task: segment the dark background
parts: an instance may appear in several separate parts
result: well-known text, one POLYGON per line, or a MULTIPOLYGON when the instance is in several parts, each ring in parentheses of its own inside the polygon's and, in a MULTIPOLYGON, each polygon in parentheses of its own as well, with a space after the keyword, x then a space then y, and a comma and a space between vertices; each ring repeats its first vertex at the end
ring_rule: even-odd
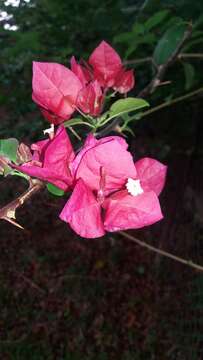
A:
MULTIPOLYGON (((79 239, 67 226, 58 219, 58 214, 66 199, 58 199, 44 191, 16 212, 18 220, 27 230, 22 231, 2 221, 0 225, 0 351, 1 359, 55 359, 59 360, 97 359, 198 360, 202 359, 203 339, 203 278, 201 273, 188 267, 150 252, 114 233, 100 239, 91 240, 79 239)), ((112 44, 124 60, 135 60, 152 56, 154 49, 166 30, 182 19, 193 24, 195 33, 183 49, 184 54, 203 54, 203 3, 189 0, 181 1, 93 1, 41 0, 20 1, 18 7, 9 6, 6 1, 0 0, 0 9, 14 16, 0 21, 0 138, 16 137, 28 144, 42 136, 42 130, 47 126, 35 104, 31 100, 31 61, 36 60, 56 61, 68 65, 71 55, 87 58, 96 45, 104 39, 112 44), (147 31, 146 21, 161 10, 168 10, 167 18, 147 31), (141 32, 137 31, 140 24, 144 27, 141 32), (12 26, 18 27, 14 32, 12 26)), ((160 198, 165 220, 148 228, 130 232, 135 236, 157 247, 203 265, 203 255, 201 245, 203 237, 203 202, 202 183, 203 179, 202 94, 194 96, 156 112, 130 125, 136 136, 128 135, 128 144, 136 160, 145 155, 155 157, 169 166, 166 186, 160 198)), ((202 87, 202 58, 177 60, 166 73, 164 80, 170 80, 170 84, 160 87, 147 99, 152 107, 191 92, 202 87)), ((0 204, 5 204, 27 188, 23 179, 13 178, 0 179, 0 204)), ((154 70, 150 63, 135 64, 136 88, 130 95, 134 96, 153 78, 154 70)))

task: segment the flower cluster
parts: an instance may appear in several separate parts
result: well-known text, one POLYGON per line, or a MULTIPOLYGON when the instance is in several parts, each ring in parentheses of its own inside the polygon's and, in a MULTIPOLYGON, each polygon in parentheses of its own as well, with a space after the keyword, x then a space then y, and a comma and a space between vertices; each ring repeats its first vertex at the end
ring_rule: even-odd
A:
POLYGON ((131 70, 125 70, 119 56, 104 40, 92 53, 87 63, 80 64, 72 57, 70 70, 59 64, 47 63, 34 63, 33 72, 33 99, 40 107, 46 118, 53 124, 60 124, 57 130, 52 132, 49 139, 39 141, 31 146, 31 149, 20 149, 28 155, 25 161, 12 166, 18 171, 52 184, 66 192, 72 192, 59 217, 71 226, 76 233, 85 238, 95 238, 103 236, 106 232, 110 232, 127 229, 135 229, 150 225, 163 218, 158 197, 164 186, 166 173, 166 166, 151 158, 144 158, 134 163, 132 155, 127 151, 128 146, 125 140, 119 136, 110 136, 98 139, 90 132, 79 152, 75 153, 65 128, 61 123, 69 118, 76 109, 92 116, 100 114, 106 92, 110 88, 123 94, 129 91, 134 86, 134 77, 131 70))
POLYGON ((132 156, 127 150, 127 144, 125 140, 118 136, 110 136, 97 140, 91 133, 87 138, 81 150, 75 156, 70 140, 64 127, 60 125, 53 139, 40 141, 32 145, 33 154, 32 160, 28 162, 16 167, 19 171, 49 182, 66 191, 71 190, 72 194, 67 202, 60 215, 61 219, 70 224, 71 228, 78 234, 83 237, 90 238, 96 238, 104 235, 106 231, 110 232, 115 231, 134 228, 140 228, 154 223, 163 218, 159 202, 158 197, 164 185, 166 172, 166 166, 155 160, 150 158, 144 158, 138 161, 134 164, 132 156))
POLYGON ((93 51, 87 63, 83 61, 83 65, 78 64, 73 56, 71 59, 71 70, 60 64, 57 63, 33 62, 33 79, 32 83, 33 91, 32 98, 40 107, 43 114, 50 123, 59 124, 69 119, 76 109, 92 116, 98 116, 102 109, 106 92, 110 88, 122 94, 129 92, 134 86, 134 76, 132 70, 125 70, 122 64, 120 57, 114 49, 103 40, 98 47, 93 51))

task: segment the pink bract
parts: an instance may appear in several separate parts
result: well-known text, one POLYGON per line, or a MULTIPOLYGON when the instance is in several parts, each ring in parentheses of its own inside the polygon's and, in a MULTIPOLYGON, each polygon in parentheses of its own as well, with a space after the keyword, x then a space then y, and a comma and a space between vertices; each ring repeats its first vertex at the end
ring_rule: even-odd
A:
POLYGON ((102 41, 96 49, 94 50, 89 59, 89 63, 93 69, 94 78, 97 79, 100 84, 103 88, 108 88, 113 87, 114 89, 122 94, 129 92, 134 86, 135 80, 134 82, 134 77, 133 70, 124 70, 121 59, 117 52, 106 42, 102 41))
POLYGON ((126 149, 128 145, 121 137, 115 136, 106 137, 99 140, 96 140, 93 136, 89 136, 83 148, 76 157, 71 165, 74 176, 76 180, 82 178, 87 185, 93 190, 99 191, 100 181, 100 170, 102 166, 106 174, 105 179, 105 191, 108 193, 116 190, 123 186, 128 177, 136 177, 136 169, 131 154, 126 149))
POLYGON ((104 235, 104 231, 110 231, 124 230, 134 228, 140 228, 155 223, 163 218, 157 194, 158 195, 164 186, 166 173, 166 166, 155 160, 150 158, 145 158, 140 160, 134 164, 131 154, 127 150, 127 144, 121 137, 108 137, 98 140, 91 135, 87 139, 83 148, 79 153, 71 164, 71 170, 76 182, 72 195, 62 211, 60 218, 69 224, 78 235, 85 237, 96 238, 104 235), (129 179, 140 184, 142 192, 134 195, 128 192, 126 186, 129 179))
POLYGON ((65 191, 72 185, 73 179, 71 173, 69 169, 69 163, 73 160, 74 156, 73 149, 68 136, 64 127, 61 126, 52 140, 49 139, 40 141, 32 145, 31 148, 34 152, 33 155, 32 160, 20 166, 15 166, 16 169, 30 176, 38 178, 42 180, 47 181, 51 183, 65 191))
POLYGON ((89 59, 89 63, 93 68, 94 73, 94 77, 99 81, 102 86, 107 87, 111 87, 114 85, 115 79, 119 71, 121 70, 122 66, 121 58, 120 57, 117 53, 107 42, 103 41, 102 41, 96 49, 94 50, 89 59))
POLYGON ((75 106, 78 94, 82 87, 82 85, 78 77, 70 70, 64 66, 56 63, 37 62, 33 62, 33 78, 32 82, 33 92, 32 97, 35 102, 43 109, 43 113, 48 120, 53 123, 57 124, 66 120, 70 117, 75 110, 75 106))
POLYGON ((83 87, 80 91, 78 95, 77 102, 77 107, 79 108, 85 113, 89 114, 93 116, 96 116, 100 114, 102 107, 104 98, 103 95, 102 90, 97 80, 91 82, 87 85, 83 87))

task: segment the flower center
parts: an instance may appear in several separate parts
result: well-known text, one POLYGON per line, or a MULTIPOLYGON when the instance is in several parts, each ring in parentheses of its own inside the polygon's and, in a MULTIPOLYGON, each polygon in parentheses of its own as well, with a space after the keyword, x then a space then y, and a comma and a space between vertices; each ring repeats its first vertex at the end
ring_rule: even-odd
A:
POLYGON ((135 180, 131 178, 128 178, 128 180, 126 184, 127 191, 131 194, 131 195, 136 196, 143 193, 144 191, 141 186, 140 181, 141 180, 135 180))

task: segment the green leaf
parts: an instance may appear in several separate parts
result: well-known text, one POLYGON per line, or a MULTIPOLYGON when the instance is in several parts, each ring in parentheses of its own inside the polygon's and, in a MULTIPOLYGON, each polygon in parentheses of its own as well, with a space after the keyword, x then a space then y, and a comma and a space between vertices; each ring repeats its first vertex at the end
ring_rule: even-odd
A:
POLYGON ((149 31, 153 28, 160 24, 168 15, 169 14, 169 10, 162 10, 157 12, 147 20, 144 25, 145 31, 149 31))
POLYGON ((49 182, 46 186, 48 191, 52 194, 56 196, 63 196, 65 192, 59 188, 54 185, 50 183, 49 182))
POLYGON ((84 125, 88 126, 92 128, 93 128, 95 127, 91 124, 87 122, 83 121, 83 119, 79 118, 74 118, 69 120, 68 120, 63 123, 63 124, 65 127, 69 127, 77 125, 84 125))
POLYGON ((177 24, 172 27, 166 31, 162 38, 161 38, 156 47, 153 56, 154 60, 157 65, 165 64, 175 51, 183 39, 185 32, 188 28, 188 24, 184 22, 177 24))
POLYGON ((185 76, 185 90, 189 90, 193 85, 195 77, 195 69, 190 63, 186 63, 184 62, 183 64, 185 76))
POLYGON ((140 98, 135 98, 129 97, 125 99, 116 100, 118 101, 114 102, 110 108, 109 114, 111 119, 112 118, 115 117, 120 116, 123 114, 143 108, 149 106, 148 102, 140 98))
POLYGON ((13 138, 8 138, 10 139, 4 139, 0 140, 0 155, 2 155, 9 159, 10 160, 14 162, 16 162, 17 150, 19 143, 17 139, 13 138))

